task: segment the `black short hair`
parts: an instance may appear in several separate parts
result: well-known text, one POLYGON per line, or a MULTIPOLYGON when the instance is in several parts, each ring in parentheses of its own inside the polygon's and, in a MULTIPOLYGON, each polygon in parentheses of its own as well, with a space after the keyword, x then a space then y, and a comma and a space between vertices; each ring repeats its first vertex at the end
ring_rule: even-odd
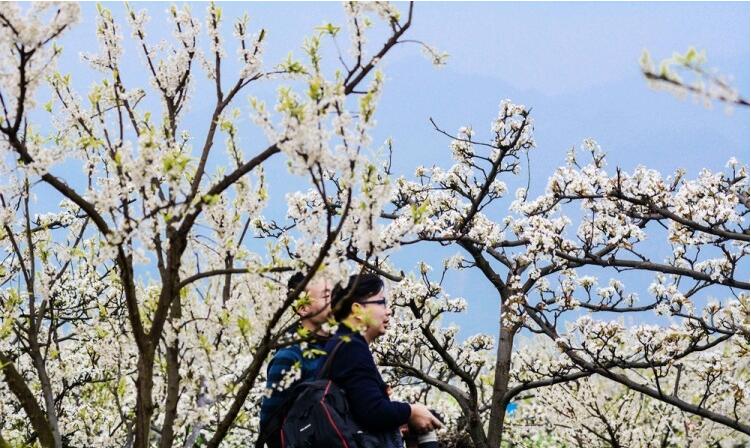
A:
POLYGON ((303 281, 305 277, 303 273, 298 271, 293 274, 289 279, 287 283, 288 294, 292 293, 303 281))
POLYGON ((366 300, 381 291, 384 287, 384 283, 379 275, 372 273, 361 273, 350 276, 346 286, 336 285, 332 292, 332 309, 336 320, 341 321, 345 319, 351 314, 352 304, 356 302, 362 302, 366 300))

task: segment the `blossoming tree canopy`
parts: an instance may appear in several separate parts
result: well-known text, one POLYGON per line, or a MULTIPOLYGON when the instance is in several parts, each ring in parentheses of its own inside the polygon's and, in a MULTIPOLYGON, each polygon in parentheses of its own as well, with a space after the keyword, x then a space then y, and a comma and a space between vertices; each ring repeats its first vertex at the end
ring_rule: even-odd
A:
MULTIPOLYGON (((410 218, 419 223, 402 245, 434 243, 457 246, 463 251, 445 260, 439 280, 429 278, 430 266, 422 264, 416 286, 400 288, 404 324, 380 350, 383 362, 394 367, 397 375, 410 375, 453 396, 474 446, 499 446, 504 431, 514 431, 515 419, 506 417, 505 409, 512 399, 543 389, 596 375, 681 410, 747 435, 748 373, 735 360, 748 360, 748 259, 749 249, 747 168, 732 159, 724 172, 701 171, 697 179, 688 179, 682 170, 669 177, 642 166, 629 173, 619 169, 607 172, 605 154, 593 139, 582 144, 584 159, 572 149, 565 165, 552 173, 545 194, 532 199, 522 187, 504 211, 501 204, 508 190, 502 177, 518 174, 527 153, 535 147, 530 116, 525 107, 504 101, 491 127, 490 141, 478 139, 475 130, 463 126, 455 136, 435 128, 452 139, 450 146, 455 163, 451 168, 418 167, 414 180, 400 178, 388 217, 395 220, 410 218), (483 335, 458 342, 455 328, 440 327, 441 316, 464 306, 442 295, 447 269, 478 269, 500 298, 499 327, 495 348, 483 335), (544 335, 559 354, 542 356, 535 350, 515 349, 514 340, 524 331, 544 335), (640 299, 622 279, 638 275, 653 279, 648 289, 650 299, 640 299), (594 276, 597 272, 615 271, 616 277, 604 281, 594 276), (617 316, 641 316, 630 325, 617 316), (422 341, 406 348, 401 340, 422 341), (636 325, 641 319, 655 322, 649 325, 636 325)), ((553 391, 567 391, 575 385, 537 391, 546 401, 553 391)))
MULTIPOLYGON (((436 131, 449 137, 453 166, 420 166, 412 176, 394 176, 389 161, 370 157, 378 100, 385 87, 380 64, 401 43, 416 42, 436 65, 446 62, 446 54, 406 36, 414 18, 412 3, 400 10, 385 2, 344 4, 346 24, 323 23, 302 44, 302 55, 269 62, 265 50, 274 33, 244 16, 233 18, 213 3, 199 13, 172 5, 157 19, 131 4, 120 12, 100 6, 95 10, 98 51, 81 55, 95 80, 86 87, 56 66, 70 52, 59 44, 79 18, 77 3, 4 4, 0 14, 0 434, 0 445, 79 446, 249 446, 258 434, 258 402, 266 394, 264 368, 273 349, 299 341, 307 354, 306 333, 287 331, 299 321, 294 309, 305 301, 304 286, 317 275, 337 281, 360 269, 370 269, 398 283, 391 291, 392 329, 373 349, 398 398, 428 403, 447 420, 443 440, 496 448, 503 443, 647 445, 650 439, 681 445, 748 440, 748 169, 733 158, 723 170, 664 175, 647 167, 608 169, 604 151, 591 139, 567 156, 537 198, 521 187, 526 161, 536 157, 533 116, 527 107, 503 100, 487 134, 467 126, 452 135, 433 123, 436 131), (452 298, 446 279, 450 270, 472 270, 499 299, 497 334, 459 338, 459 329, 445 321, 454 313, 466 313, 483 297, 452 298), (402 274, 390 254, 416 250, 427 244, 456 248, 437 274, 424 259, 413 272, 402 274), (284 179, 270 179, 269 164, 278 159, 288 168, 284 179), (305 280, 291 292, 285 286, 291 272, 302 271, 305 280), (650 285, 640 298, 630 277, 637 274, 650 285), (284 213, 271 212, 272 193, 285 198, 284 213), (241 117, 249 118, 261 137, 249 140, 241 117), (156 27, 166 23, 171 35, 162 41, 154 37, 156 27), (273 103, 256 94, 263 85, 276 91, 273 103), (149 82, 134 82, 134 71, 149 82)), ((293 369, 276 388, 284 387, 300 373, 293 369)))
MULTIPOLYGON (((96 14, 97 53, 81 55, 98 79, 85 90, 55 66, 64 51, 58 42, 79 18, 78 4, 5 4, 0 14, 0 89, 2 270, 0 350, 2 373, 2 443, 36 443, 42 446, 248 445, 257 435, 257 407, 263 392, 263 367, 272 349, 289 342, 285 329, 297 319, 291 309, 314 274, 339 279, 349 274, 349 257, 364 265, 398 239, 391 234, 408 231, 375 223, 383 201, 389 198, 389 185, 380 168, 366 157, 383 77, 377 66, 402 41, 412 22, 413 5, 401 11, 387 3, 345 3, 346 25, 323 24, 303 44, 304 58, 265 63, 263 56, 269 33, 246 17, 229 18, 213 3, 200 15, 186 7, 169 6, 164 17, 173 35, 167 40, 153 40, 150 12, 128 5, 121 16, 99 5, 96 14), (264 215, 270 189, 263 165, 279 156, 285 158, 290 174, 308 184, 304 191, 288 191, 288 213, 280 218, 264 215), (244 143, 237 122, 243 113, 237 100, 261 83, 277 83, 279 94, 273 107, 252 96, 247 112, 267 140, 244 143), (204 132, 197 132, 186 114, 195 101, 210 103, 204 132), (301 270, 306 278, 293 292, 285 290, 287 271, 301 270), (135 86, 128 75, 136 58, 150 83, 135 86), (38 194, 55 207, 39 211, 38 194), (238 71, 229 70, 229 58, 237 58, 238 71), (339 65, 322 64, 324 54, 339 65), (348 33, 347 52, 339 41, 348 33)), ((446 58, 423 44, 436 61, 446 58)))

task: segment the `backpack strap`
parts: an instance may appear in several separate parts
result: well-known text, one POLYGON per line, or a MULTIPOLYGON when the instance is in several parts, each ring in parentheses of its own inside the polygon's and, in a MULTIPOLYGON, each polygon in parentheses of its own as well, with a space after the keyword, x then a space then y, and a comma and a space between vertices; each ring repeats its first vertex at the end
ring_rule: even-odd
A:
POLYGON ((333 360, 336 354, 339 349, 345 342, 344 340, 340 339, 335 346, 331 353, 327 358, 323 366, 317 375, 317 379, 323 379, 328 378, 329 373, 332 365, 333 364, 333 360))
MULTIPOLYGON (((273 427, 260 428, 260 433, 255 445, 255 448, 263 448, 263 446, 271 437, 276 435, 281 430, 281 426, 275 426, 273 427)), ((335 346, 331 353, 327 358, 323 366, 319 372, 316 378, 318 380, 326 378, 328 375, 335 355, 338 349, 346 342, 340 339, 335 346)), ((288 397, 287 402, 277 408, 269 419, 269 423, 267 426, 278 420, 278 416, 283 414, 286 410, 288 404, 293 401, 297 397, 288 397)))

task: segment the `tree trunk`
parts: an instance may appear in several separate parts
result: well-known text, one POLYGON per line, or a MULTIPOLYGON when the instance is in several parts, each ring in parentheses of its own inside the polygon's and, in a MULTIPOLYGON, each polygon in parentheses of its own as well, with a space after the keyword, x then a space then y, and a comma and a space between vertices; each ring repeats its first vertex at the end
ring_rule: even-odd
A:
POLYGON ((154 408, 152 396, 153 384, 153 374, 154 352, 153 347, 149 347, 145 353, 140 353, 137 366, 138 374, 136 383, 137 389, 136 412, 136 427, 134 448, 149 448, 149 440, 151 419, 154 408))
POLYGON ((499 338, 496 356, 495 371, 493 387, 493 393, 491 399, 491 409, 488 434, 488 443, 489 447, 494 448, 500 447, 502 438, 505 415, 506 402, 505 397, 508 391, 509 375, 513 345, 513 341, 515 329, 506 325, 501 320, 501 327, 499 333, 499 338))
POLYGON ((31 336, 31 344, 32 346, 31 355, 33 363, 39 377, 45 404, 47 419, 52 436, 55 448, 62 448, 62 441, 59 429, 51 383, 47 373, 45 364, 40 352, 40 348, 36 340, 36 336, 31 336))
POLYGON ((170 343, 167 347, 166 351, 167 369, 167 393, 165 409, 165 416, 160 443, 160 448, 168 448, 172 446, 174 437, 174 424, 177 414, 177 408, 179 396, 179 390, 180 382, 178 352, 179 346, 179 340, 176 333, 174 342, 170 343))
POLYGON ((8 355, 0 351, 0 371, 3 375, 8 387, 20 403, 26 414, 32 427, 36 433, 40 445, 45 448, 54 447, 54 437, 45 413, 38 404, 34 395, 31 391, 22 375, 17 371, 13 362, 8 355))
POLYGON ((474 409, 471 414, 467 416, 469 420, 467 430, 475 448, 489 448, 488 439, 486 435, 482 420, 478 411, 474 409))
MULTIPOLYGON (((165 322, 179 320, 181 316, 179 273, 181 265, 181 258, 187 244, 186 238, 181 235, 172 234, 168 229, 170 245, 167 254, 166 270, 162 277, 162 290, 160 294, 157 309, 153 316, 152 325, 148 335, 149 343, 146 352, 139 359, 139 366, 136 437, 135 442, 135 448, 147 448, 149 442, 148 437, 152 415, 155 408, 152 397, 153 385, 153 368, 155 353, 158 348, 160 339, 163 335, 165 322)), ((165 406, 165 416, 161 433, 160 447, 171 447, 174 436, 174 422, 176 417, 180 378, 178 352, 179 346, 178 335, 175 333, 175 340, 166 344, 167 378, 167 394, 165 406)))
POLYGON ((178 326, 173 326, 174 336, 174 340, 166 342, 167 384, 167 394, 165 408, 165 416, 162 429, 160 444, 160 448, 169 448, 173 446, 174 432, 174 425, 177 415, 177 410, 181 377, 179 373, 179 320, 181 317, 181 306, 178 290, 177 299, 173 299, 170 312, 170 323, 172 324, 177 320, 178 326))

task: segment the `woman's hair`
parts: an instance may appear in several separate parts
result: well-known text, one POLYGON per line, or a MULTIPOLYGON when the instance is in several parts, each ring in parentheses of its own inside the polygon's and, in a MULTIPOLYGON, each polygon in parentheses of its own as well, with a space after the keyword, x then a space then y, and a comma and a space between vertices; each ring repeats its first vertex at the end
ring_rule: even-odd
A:
POLYGON ((345 319, 351 314, 352 304, 356 302, 362 302, 366 300, 381 291, 384 287, 384 282, 378 275, 371 273, 362 273, 350 276, 349 280, 346 286, 342 288, 338 283, 334 288, 332 292, 332 309, 336 320, 341 321, 345 319))

